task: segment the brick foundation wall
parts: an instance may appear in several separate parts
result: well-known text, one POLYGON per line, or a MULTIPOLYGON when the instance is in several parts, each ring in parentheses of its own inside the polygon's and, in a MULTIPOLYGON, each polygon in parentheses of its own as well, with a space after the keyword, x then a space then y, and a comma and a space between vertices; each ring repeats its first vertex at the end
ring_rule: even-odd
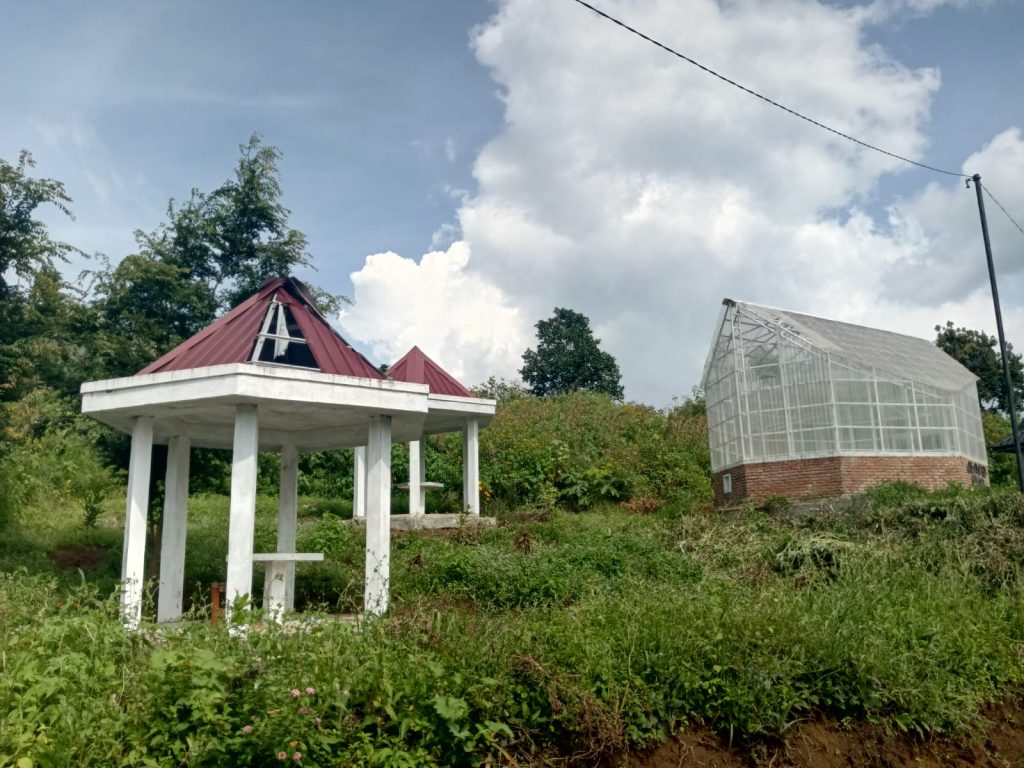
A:
POLYGON ((728 505, 750 500, 759 500, 768 495, 780 495, 792 500, 838 496, 856 493, 882 483, 899 480, 916 484, 929 489, 943 488, 951 481, 965 485, 988 484, 987 468, 961 457, 949 456, 843 456, 746 464, 712 474, 716 505, 728 505), (723 477, 731 474, 732 492, 725 494, 723 477))

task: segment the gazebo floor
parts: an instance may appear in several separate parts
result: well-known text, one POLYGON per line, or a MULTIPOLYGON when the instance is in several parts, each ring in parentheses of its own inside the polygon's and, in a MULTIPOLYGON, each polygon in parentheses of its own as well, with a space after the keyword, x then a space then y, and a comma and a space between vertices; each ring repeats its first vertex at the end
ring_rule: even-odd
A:
MULTIPOLYGON (((399 514, 390 516, 390 526, 392 530, 406 531, 415 530, 428 530, 457 529, 464 526, 477 526, 492 527, 496 525, 496 518, 473 515, 447 514, 437 514, 417 515, 399 514)), ((365 526, 365 518, 354 518, 352 522, 361 526, 365 526)))

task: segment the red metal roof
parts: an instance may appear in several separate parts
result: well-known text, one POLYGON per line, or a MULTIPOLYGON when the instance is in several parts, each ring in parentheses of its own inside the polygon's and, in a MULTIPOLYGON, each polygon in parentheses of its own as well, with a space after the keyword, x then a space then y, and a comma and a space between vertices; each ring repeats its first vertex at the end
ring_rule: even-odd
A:
POLYGON ((332 328, 307 295, 302 284, 294 278, 277 278, 266 283, 258 292, 202 330, 141 370, 137 375, 249 361, 272 299, 286 306, 295 320, 320 371, 326 373, 377 379, 384 378, 367 359, 357 352, 332 328))
POLYGON ((393 380, 427 385, 431 393, 437 394, 466 397, 475 397, 474 393, 464 386, 421 351, 418 347, 414 346, 408 353, 388 369, 387 376, 393 380))

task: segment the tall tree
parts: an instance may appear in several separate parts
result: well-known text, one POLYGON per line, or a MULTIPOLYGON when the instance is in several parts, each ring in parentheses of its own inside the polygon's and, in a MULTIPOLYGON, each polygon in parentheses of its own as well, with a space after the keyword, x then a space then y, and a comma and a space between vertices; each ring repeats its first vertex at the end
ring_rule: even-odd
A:
POLYGON ((71 218, 70 199, 62 182, 28 175, 35 163, 29 151, 22 151, 16 165, 0 159, 0 401, 16 400, 38 386, 51 387, 62 393, 77 392, 83 356, 82 338, 86 333, 90 313, 54 266, 78 250, 66 243, 51 239, 47 226, 39 217, 41 207, 52 206, 71 218), (18 278, 15 284, 6 281, 12 273, 18 278))
POLYGON ((177 208, 173 200, 168 205, 168 221, 151 233, 136 232, 142 255, 183 269, 190 281, 203 284, 208 293, 204 309, 214 313, 235 305, 256 290, 267 279, 288 274, 296 267, 309 265, 306 236, 288 226, 289 210, 282 205, 278 166, 282 154, 275 147, 263 145, 260 135, 254 134, 246 144, 240 145, 240 157, 233 176, 210 194, 193 189, 189 201, 177 208))
POLYGON ((566 393, 583 389, 606 393, 617 400, 624 398, 620 372, 614 357, 599 348, 600 340, 594 338, 587 317, 570 309, 555 308, 553 316, 536 324, 538 341, 536 350, 528 348, 523 356, 523 366, 519 372, 534 394, 540 396, 566 393))
MULTIPOLYGON (((107 362, 107 375, 130 374, 214 320, 219 314, 243 300, 270 278, 290 274, 297 267, 309 265, 306 235, 288 226, 289 210, 282 205, 278 166, 281 154, 255 134, 241 148, 234 175, 209 194, 193 189, 190 197, 182 206, 169 201, 166 222, 150 233, 136 231, 139 252, 96 274, 97 307, 100 313, 100 340, 97 345, 107 362)), ((325 311, 335 309, 340 299, 315 290, 318 299, 329 304, 325 311)))
POLYGON ((27 172, 36 165, 30 152, 23 150, 16 166, 0 159, 0 299, 7 298, 11 291, 4 275, 11 271, 21 278, 32 278, 40 268, 52 267, 55 261, 67 259, 67 254, 75 250, 72 246, 50 238, 46 225, 36 217, 36 208, 51 204, 73 219, 70 208, 71 198, 67 195, 63 183, 55 180, 32 178, 27 172))
MULTIPOLYGON (((937 333, 935 344, 967 368, 978 377, 977 387, 980 405, 992 412, 1009 413, 1009 404, 1005 388, 1005 378, 997 338, 980 331, 955 326, 950 320, 943 326, 934 326, 937 333)), ((1007 354, 1016 402, 1020 406, 1024 392, 1024 367, 1021 355, 1013 352, 1012 345, 1007 344, 1007 354)))

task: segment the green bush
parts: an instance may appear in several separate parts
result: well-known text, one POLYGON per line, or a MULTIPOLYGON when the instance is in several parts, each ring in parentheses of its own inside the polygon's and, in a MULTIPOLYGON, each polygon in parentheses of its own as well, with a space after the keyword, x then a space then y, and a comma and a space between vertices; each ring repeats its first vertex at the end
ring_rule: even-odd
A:
POLYGON ((84 526, 93 528, 102 512, 104 499, 117 486, 118 476, 105 462, 95 446, 99 425, 77 414, 71 401, 49 390, 39 389, 14 403, 3 404, 3 422, 5 427, 0 435, 0 526, 7 524, 26 506, 60 500, 72 502, 82 510, 84 526))
POLYGON ((683 495, 690 501, 711 498, 705 419, 699 410, 680 408, 666 415, 645 406, 618 403, 606 396, 587 391, 557 397, 516 399, 503 405, 489 427, 481 433, 481 473, 484 495, 507 505, 560 503, 572 509, 586 509, 599 502, 628 500, 632 498, 683 495))
MULTIPOLYGON (((994 546, 1007 555, 1018 543, 1006 538, 1020 523, 1024 503, 1000 492, 926 493, 934 506, 954 501, 960 511, 942 516, 923 512, 923 497, 902 504, 906 518, 863 497, 845 517, 774 519, 761 513, 729 518, 656 512, 639 518, 608 504, 585 514, 519 512, 494 529, 464 531, 449 539, 413 533, 394 539, 392 575, 395 607, 390 616, 356 627, 313 614, 301 630, 268 628, 238 639, 203 622, 126 634, 118 624, 116 603, 99 599, 91 586, 66 587, 23 573, 0 575, 0 698, 9 704, 0 716, 0 763, 125 765, 186 763, 193 765, 277 764, 280 751, 304 765, 474 766, 573 757, 590 765, 615 751, 665 737, 695 719, 737 739, 775 738, 806 718, 871 719, 914 734, 969 732, 986 703, 1013 693, 1024 680, 1024 613, 1018 595, 1024 583, 1018 563, 989 559, 994 546)), ((299 548, 329 553, 328 561, 303 568, 297 583, 310 596, 329 579, 349 579, 349 591, 324 602, 346 611, 358 606, 363 537, 359 527, 326 517, 303 523, 299 548)), ((217 516, 212 502, 201 499, 198 521, 217 516)))

